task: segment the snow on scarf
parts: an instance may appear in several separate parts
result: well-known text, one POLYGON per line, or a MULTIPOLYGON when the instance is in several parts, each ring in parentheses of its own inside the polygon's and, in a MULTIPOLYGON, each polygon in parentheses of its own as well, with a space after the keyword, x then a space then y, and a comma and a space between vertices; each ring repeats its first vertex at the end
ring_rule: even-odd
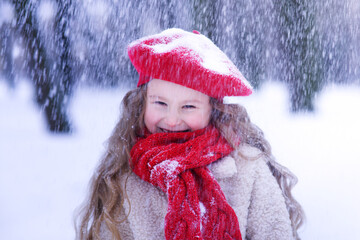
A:
POLYGON ((162 133, 148 134, 138 140, 131 150, 131 164, 133 172, 141 178, 159 188, 167 194, 168 200, 168 207, 165 219, 165 236, 167 240, 182 239, 202 239, 211 240, 216 239, 220 240, 241 239, 241 235, 238 220, 234 211, 228 203, 218 183, 207 167, 207 165, 229 154, 233 149, 215 127, 210 126, 203 129, 192 132, 176 133, 162 133))

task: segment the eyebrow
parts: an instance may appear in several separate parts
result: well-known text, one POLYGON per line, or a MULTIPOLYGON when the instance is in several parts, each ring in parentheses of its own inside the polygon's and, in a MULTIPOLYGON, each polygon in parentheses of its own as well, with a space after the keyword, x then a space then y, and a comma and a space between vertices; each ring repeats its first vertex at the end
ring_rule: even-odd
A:
MULTIPOLYGON (((195 103, 200 104, 204 104, 203 102, 197 99, 189 99, 191 100, 186 100, 182 102, 182 104, 195 103)), ((167 98, 161 97, 163 96, 153 95, 149 95, 151 96, 147 96, 151 99, 158 99, 162 101, 167 101, 167 98)))
POLYGON ((156 95, 151 95, 147 97, 151 98, 153 98, 151 99, 157 98, 161 100, 166 100, 166 98, 156 95))

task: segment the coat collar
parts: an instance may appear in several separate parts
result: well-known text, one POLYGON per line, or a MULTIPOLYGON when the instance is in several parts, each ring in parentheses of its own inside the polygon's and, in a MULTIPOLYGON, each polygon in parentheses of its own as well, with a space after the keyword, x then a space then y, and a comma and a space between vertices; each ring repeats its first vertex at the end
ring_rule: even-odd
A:
POLYGON ((219 179, 228 178, 233 176, 237 173, 237 169, 236 165, 235 160, 231 155, 229 155, 212 163, 208 166, 210 170, 213 174, 215 178, 219 179))

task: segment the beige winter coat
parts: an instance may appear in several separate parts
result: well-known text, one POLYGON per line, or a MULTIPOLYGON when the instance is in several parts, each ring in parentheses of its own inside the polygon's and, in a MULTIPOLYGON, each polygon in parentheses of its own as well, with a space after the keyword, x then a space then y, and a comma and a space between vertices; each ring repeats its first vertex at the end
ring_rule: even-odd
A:
MULTIPOLYGON (((231 155, 217 161, 208 166, 219 183, 229 203, 235 211, 239 221, 241 234, 243 239, 260 240, 285 240, 293 239, 291 225, 288 213, 282 193, 275 179, 272 175, 265 161, 261 157, 255 160, 245 160, 239 157, 235 151, 231 155)), ((164 239, 164 220, 167 210, 167 197, 161 190, 142 180, 133 173, 128 178, 126 187, 128 196, 131 202, 131 209, 129 209, 129 204, 125 201, 124 212, 130 212, 128 219, 119 226, 120 233, 123 239, 150 240, 160 240, 164 239)), ((241 146, 238 150, 244 155, 253 157, 258 156, 259 152, 258 150, 249 146, 241 146)), ((104 223, 101 229, 101 239, 112 239, 110 234, 104 223)), ((122 184, 124 184, 126 176, 122 180, 122 184)))

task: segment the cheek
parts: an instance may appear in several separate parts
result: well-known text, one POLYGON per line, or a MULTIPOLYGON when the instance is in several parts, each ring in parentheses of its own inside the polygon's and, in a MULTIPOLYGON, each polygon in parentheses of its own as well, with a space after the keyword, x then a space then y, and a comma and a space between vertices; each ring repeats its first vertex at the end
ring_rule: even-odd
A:
POLYGON ((204 112, 192 116, 187 119, 187 124, 193 131, 201 129, 205 127, 209 124, 210 118, 210 113, 206 112, 204 112))
POLYGON ((152 133, 154 133, 156 130, 156 124, 159 122, 160 118, 160 117, 156 110, 148 107, 146 107, 144 117, 144 123, 148 130, 152 133))
POLYGON ((146 108, 144 116, 144 123, 147 128, 151 133, 153 128, 154 122, 153 115, 152 115, 150 110, 147 108, 146 108))

